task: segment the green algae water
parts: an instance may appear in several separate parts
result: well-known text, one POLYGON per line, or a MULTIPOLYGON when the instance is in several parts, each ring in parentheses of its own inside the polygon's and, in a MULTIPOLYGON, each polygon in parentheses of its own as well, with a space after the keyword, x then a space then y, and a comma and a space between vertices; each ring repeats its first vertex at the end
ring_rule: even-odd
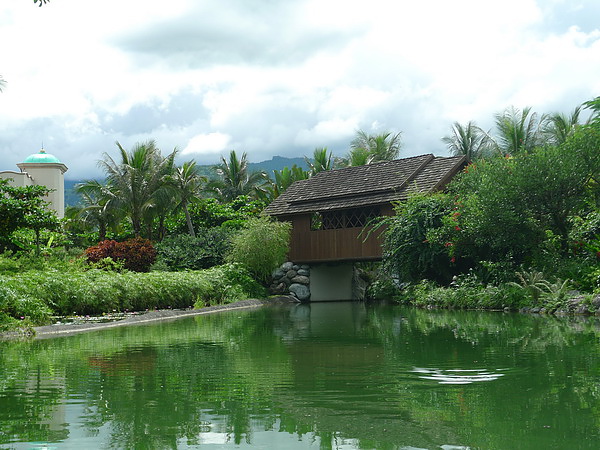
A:
POLYGON ((597 319, 568 319, 488 312, 429 311, 356 303, 322 303, 226 312, 154 324, 118 328, 65 337, 24 342, 0 342, 0 449, 188 448, 365 449, 600 449, 600 326, 597 319))

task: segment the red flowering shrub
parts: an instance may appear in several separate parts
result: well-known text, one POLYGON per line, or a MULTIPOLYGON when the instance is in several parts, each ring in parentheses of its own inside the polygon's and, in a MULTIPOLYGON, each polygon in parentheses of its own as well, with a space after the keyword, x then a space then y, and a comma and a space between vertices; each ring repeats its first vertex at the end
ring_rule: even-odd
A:
POLYGON ((96 263, 105 258, 109 257, 113 258, 115 252, 115 248, 118 243, 113 240, 105 240, 100 242, 95 246, 90 247, 85 250, 86 257, 89 263, 96 263))
POLYGON ((120 243, 115 241, 109 240, 102 241, 95 246, 89 247, 85 252, 88 262, 92 263, 96 263, 105 258, 109 257, 116 261, 122 261, 126 269, 138 272, 147 272, 156 259, 156 252, 150 240, 139 238, 133 238, 120 243))

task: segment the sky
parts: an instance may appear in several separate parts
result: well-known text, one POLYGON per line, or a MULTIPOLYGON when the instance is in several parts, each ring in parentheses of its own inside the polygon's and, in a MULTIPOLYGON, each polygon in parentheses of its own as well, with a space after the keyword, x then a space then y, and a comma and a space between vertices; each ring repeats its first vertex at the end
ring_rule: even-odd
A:
POLYGON ((54 0, 39 9, 31 0, 1 0, 0 13, 0 75, 6 82, 0 95, 0 170, 16 170, 16 164, 42 147, 70 167, 65 178, 77 180, 103 176, 96 162, 106 153, 117 159, 117 140, 125 149, 153 138, 164 154, 179 149, 178 163, 192 159, 201 164, 215 164, 231 150, 247 153, 250 161, 257 162, 276 156, 310 156, 316 147, 326 147, 336 155, 344 155, 357 131, 402 133, 401 157, 429 153, 443 156, 448 154, 441 137, 450 134, 452 123, 473 120, 485 130, 493 128, 493 115, 509 107, 530 107, 538 113, 569 113, 579 104, 600 95, 600 3, 596 0, 410 0, 143 0, 54 0))

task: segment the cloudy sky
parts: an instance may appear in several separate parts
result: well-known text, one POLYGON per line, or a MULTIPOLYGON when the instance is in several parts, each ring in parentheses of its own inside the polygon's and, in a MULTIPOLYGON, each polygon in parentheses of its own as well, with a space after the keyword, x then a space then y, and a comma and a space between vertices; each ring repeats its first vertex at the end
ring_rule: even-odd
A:
POLYGON ((345 153, 356 130, 402 132, 404 157, 425 153, 447 154, 440 138, 449 133, 452 122, 473 120, 486 129, 492 126, 493 114, 511 106, 531 106, 536 112, 569 112, 578 104, 600 95, 600 3, 596 0, 369 0, 55 0, 39 9, 31 0, 2 0, 0 7, 0 74, 6 83, 0 97, 0 170, 14 170, 16 164, 43 146, 70 167, 66 178, 81 179, 100 175, 96 163, 104 151, 116 157, 116 140, 129 149, 137 142, 154 139, 165 153, 176 147, 180 150, 179 162, 193 158, 201 164, 215 163, 232 149, 247 153, 253 163, 276 156, 310 156, 315 147, 327 147, 339 156, 345 153))

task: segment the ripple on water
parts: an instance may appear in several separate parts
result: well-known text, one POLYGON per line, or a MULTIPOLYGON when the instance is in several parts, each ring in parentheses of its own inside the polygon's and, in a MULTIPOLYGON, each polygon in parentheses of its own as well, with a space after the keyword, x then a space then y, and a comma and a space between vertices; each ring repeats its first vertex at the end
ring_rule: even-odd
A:
POLYGON ((507 369, 453 369, 427 368, 415 367, 411 370, 421 379, 435 381, 439 384, 468 384, 493 381, 503 377, 506 373, 507 369))

